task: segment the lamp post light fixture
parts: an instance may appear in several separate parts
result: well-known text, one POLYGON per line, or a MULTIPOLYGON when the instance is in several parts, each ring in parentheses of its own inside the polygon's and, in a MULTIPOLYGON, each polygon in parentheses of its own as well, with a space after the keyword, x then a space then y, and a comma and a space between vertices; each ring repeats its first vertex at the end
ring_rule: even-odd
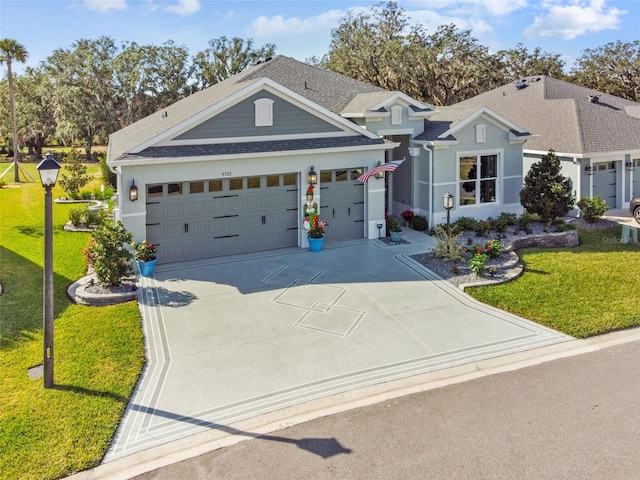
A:
POLYGON ((447 233, 449 237, 451 236, 450 215, 450 210, 453 208, 454 204, 454 196, 448 192, 447 193, 443 195, 443 205, 447 212, 447 233))
POLYGON ((311 166, 311 168, 308 174, 308 184, 312 186, 317 184, 317 174, 315 171, 314 166, 311 166))
POLYGON ((132 203, 138 199, 138 189, 136 185, 135 184, 135 180, 133 180, 131 186, 129 190, 129 199, 132 203))
POLYGON ((45 193, 45 223, 43 285, 43 326, 44 334, 43 357, 43 366, 44 388, 51 388, 54 384, 54 358, 53 323, 54 309, 53 286, 53 250, 52 227, 52 189, 56 183, 59 171, 61 167, 51 153, 47 153, 37 167, 45 193))

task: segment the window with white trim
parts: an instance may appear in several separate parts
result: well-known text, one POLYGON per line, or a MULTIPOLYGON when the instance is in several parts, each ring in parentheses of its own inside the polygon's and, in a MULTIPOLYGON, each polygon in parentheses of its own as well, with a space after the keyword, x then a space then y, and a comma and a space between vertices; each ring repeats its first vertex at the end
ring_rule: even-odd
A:
POLYGON ((258 127, 269 126, 273 126, 273 108, 274 100, 267 98, 261 98, 254 101, 255 111, 255 126, 258 127))
POLYGON ((466 206, 487 203, 493 203, 497 202, 498 162, 498 154, 486 154, 484 155, 466 155, 459 157, 459 202, 460 206, 466 206))
POLYGON ((402 123, 402 111, 403 107, 401 106, 396 105, 396 106, 391 107, 391 125, 398 125, 402 123))
POLYGON ((486 141, 486 135, 487 125, 485 124, 479 124, 475 126, 476 134, 476 143, 485 143, 486 141))

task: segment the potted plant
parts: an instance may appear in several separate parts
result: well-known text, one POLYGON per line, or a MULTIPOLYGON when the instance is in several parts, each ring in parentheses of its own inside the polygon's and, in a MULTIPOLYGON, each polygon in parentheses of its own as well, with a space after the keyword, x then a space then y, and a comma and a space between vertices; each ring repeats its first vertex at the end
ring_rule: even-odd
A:
POLYGON ((308 240, 311 252, 317 252, 321 250, 323 245, 325 234, 325 229, 326 223, 322 221, 318 220, 315 225, 308 230, 308 240))
POLYGON ((152 276, 157 259, 156 254, 158 248, 151 243, 145 240, 139 243, 133 242, 132 245, 134 252, 134 258, 138 266, 141 275, 147 277, 152 276))
POLYGON ((392 242, 399 243, 402 239, 402 229, 398 220, 392 217, 387 217, 387 221, 390 237, 392 242))
POLYGON ((401 213, 402 218, 405 220, 405 224, 408 228, 409 227, 415 216, 414 212, 410 210, 406 210, 401 213))

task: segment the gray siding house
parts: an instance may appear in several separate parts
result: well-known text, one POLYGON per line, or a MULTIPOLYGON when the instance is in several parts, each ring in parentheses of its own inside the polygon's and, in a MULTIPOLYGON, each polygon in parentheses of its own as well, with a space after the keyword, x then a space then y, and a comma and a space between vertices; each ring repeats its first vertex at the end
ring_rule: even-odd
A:
POLYGON ((536 162, 552 148, 561 160, 563 174, 571 179, 577 199, 598 196, 607 201, 610 208, 629 208, 629 199, 640 194, 640 104, 546 76, 535 76, 521 79, 517 82, 500 87, 457 104, 457 106, 474 107, 485 106, 538 135, 524 144, 524 173, 528 171, 532 163, 536 162))
POLYGON ((322 219, 328 222, 326 242, 379 237, 377 225, 387 212, 396 215, 407 209, 426 216, 431 224, 444 222, 443 194, 450 192, 456 197, 452 217, 464 216, 483 218, 504 211, 521 211, 517 195, 522 184, 522 144, 532 135, 509 120, 485 107, 435 109, 400 92, 390 92, 280 55, 184 99, 110 135, 107 163, 117 175, 119 196, 116 214, 137 241, 146 240, 159 245, 159 260, 164 263, 287 247, 307 247, 306 232, 301 228, 310 172, 318 174, 314 194, 322 219), (363 173, 389 161, 406 159, 394 173, 362 183, 354 181, 363 173), (133 187, 138 191, 137 200, 128 194, 133 187))

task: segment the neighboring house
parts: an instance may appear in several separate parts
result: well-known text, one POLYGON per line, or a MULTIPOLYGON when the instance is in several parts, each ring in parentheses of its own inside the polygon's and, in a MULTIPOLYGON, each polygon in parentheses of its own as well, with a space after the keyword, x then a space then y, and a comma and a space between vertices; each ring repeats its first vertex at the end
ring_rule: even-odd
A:
POLYGON ((169 262, 294 246, 307 247, 306 233, 301 227, 310 171, 318 173, 313 197, 319 206, 321 218, 329 223, 326 241, 377 238, 386 211, 396 215, 408 208, 426 216, 430 223, 442 223, 446 217, 441 196, 449 191, 457 197, 451 218, 464 215, 479 218, 520 208, 516 193, 522 184, 522 144, 530 134, 487 108, 444 108, 439 111, 400 92, 390 92, 280 55, 184 99, 109 136, 108 164, 118 177, 119 200, 116 216, 138 241, 145 239, 159 245, 159 261, 169 262), (362 173, 385 161, 406 159, 405 163, 383 180, 372 178, 365 184, 354 182, 362 173), (129 195, 130 190, 137 190, 137 200, 129 195))
POLYGON ((609 208, 628 208, 631 197, 640 194, 640 104, 546 76, 533 76, 495 89, 459 103, 456 106, 485 106, 538 135, 534 138, 528 139, 524 146, 524 170, 526 174, 532 164, 552 148, 561 160, 562 173, 572 181, 576 198, 599 196, 608 202, 609 208))

